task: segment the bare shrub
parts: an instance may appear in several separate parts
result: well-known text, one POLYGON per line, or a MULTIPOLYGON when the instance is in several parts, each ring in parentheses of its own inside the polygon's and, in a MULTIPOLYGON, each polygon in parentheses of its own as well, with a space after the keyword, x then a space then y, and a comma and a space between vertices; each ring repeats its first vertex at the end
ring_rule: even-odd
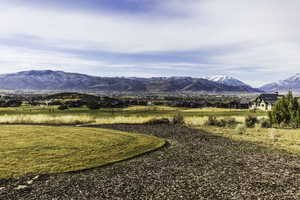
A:
POLYGON ((248 115, 245 119, 245 124, 247 128, 252 128, 256 126, 254 125, 258 122, 257 117, 249 115, 249 117, 248 115))
POLYGON ((218 125, 218 121, 216 117, 214 116, 209 116, 207 120, 204 124, 204 125, 209 126, 217 126, 218 125))
POLYGON ((235 118, 227 118, 220 120, 222 121, 222 125, 224 125, 221 127, 233 127, 237 125, 238 123, 235 118))
POLYGON ((271 128, 272 126, 269 120, 265 119, 261 119, 260 122, 260 127, 263 128, 271 128))
POLYGON ((235 130, 237 135, 238 134, 243 135, 247 133, 247 127, 243 124, 239 124, 239 126, 238 124, 235 130))
POLYGON ((61 105, 56 109, 60 110, 64 110, 68 109, 68 106, 63 104, 61 105))
POLYGON ((185 124, 185 120, 183 115, 179 113, 175 115, 174 115, 172 119, 172 123, 175 124, 185 124))
POLYGON ((233 118, 226 118, 218 120, 215 116, 210 116, 206 122, 205 121, 205 125, 210 126, 227 127, 232 127, 236 125, 237 125, 237 121, 233 118))

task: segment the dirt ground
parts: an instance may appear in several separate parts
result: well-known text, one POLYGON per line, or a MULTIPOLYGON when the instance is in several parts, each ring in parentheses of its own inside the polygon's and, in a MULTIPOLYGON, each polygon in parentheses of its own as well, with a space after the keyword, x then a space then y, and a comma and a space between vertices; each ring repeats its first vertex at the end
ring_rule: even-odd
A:
POLYGON ((210 199, 214 200, 221 199, 274 199, 278 200, 287 199, 300 199, 300 157, 281 151, 276 151, 251 143, 234 141, 198 130, 186 127, 169 125, 104 125, 100 127, 150 134, 168 139, 169 145, 157 151, 129 160, 98 168, 77 172, 60 174, 35 176, 28 176, 18 179, 0 180, 0 199, 51 199, 55 200, 66 199, 162 199, 210 199))

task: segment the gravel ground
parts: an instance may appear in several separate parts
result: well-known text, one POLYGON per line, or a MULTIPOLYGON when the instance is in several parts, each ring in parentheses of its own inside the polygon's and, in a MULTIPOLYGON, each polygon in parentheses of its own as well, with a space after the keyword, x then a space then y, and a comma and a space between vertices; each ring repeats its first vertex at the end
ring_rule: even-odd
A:
POLYGON ((285 199, 300 199, 300 157, 282 151, 272 151, 267 148, 249 143, 233 141, 219 136, 215 136, 192 128, 167 125, 103 125, 102 127, 134 132, 145 133, 165 138, 169 141, 169 145, 157 151, 140 157, 103 167, 77 172, 51 175, 29 176, 16 180, 0 180, 0 199, 51 199, 55 200, 62 199, 156 199, 210 199, 214 200, 221 199, 274 199, 278 200, 285 199))

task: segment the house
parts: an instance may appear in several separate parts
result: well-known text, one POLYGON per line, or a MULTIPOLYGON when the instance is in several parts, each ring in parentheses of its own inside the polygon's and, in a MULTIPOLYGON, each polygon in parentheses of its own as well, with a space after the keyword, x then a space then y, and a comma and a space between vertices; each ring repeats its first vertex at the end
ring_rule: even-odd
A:
POLYGON ((282 98, 284 96, 277 94, 279 93, 274 93, 272 94, 262 94, 252 101, 250 103, 250 109, 253 110, 259 110, 268 111, 272 110, 273 107, 278 99, 282 98))

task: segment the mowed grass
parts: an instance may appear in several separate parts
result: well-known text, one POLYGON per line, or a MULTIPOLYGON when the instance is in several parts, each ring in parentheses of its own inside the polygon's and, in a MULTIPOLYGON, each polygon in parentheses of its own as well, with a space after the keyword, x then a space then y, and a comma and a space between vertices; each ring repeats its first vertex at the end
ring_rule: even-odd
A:
POLYGON ((130 158, 158 148, 164 145, 165 141, 156 137, 147 135, 126 133, 114 130, 95 128, 71 127, 30 126, 12 125, 2 125, 0 133, 0 178, 18 177, 29 174, 44 174, 66 172, 79 170, 96 167, 130 158))

